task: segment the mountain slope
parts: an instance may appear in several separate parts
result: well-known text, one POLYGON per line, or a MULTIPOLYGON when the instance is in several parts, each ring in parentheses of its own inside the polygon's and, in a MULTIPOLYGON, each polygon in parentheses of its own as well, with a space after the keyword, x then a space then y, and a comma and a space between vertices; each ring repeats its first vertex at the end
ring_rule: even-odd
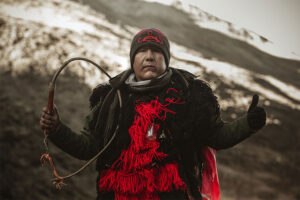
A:
MULTIPOLYGON (((196 25, 190 15, 176 8, 156 3, 126 0, 106 1, 82 1, 83 5, 75 2, 58 0, 52 1, 0 1, 0 58, 0 76, 1 108, 0 121, 1 153, 0 161, 1 179, 1 199, 94 199, 96 194, 95 187, 96 173, 92 167, 69 181, 62 191, 56 191, 50 180, 52 177, 48 166, 40 168, 39 157, 44 150, 42 144, 43 136, 38 125, 41 109, 47 102, 48 83, 55 70, 67 59, 76 56, 87 57, 106 67, 110 74, 115 75, 129 66, 129 48, 131 37, 142 27, 157 27, 165 31, 171 42, 172 50, 171 66, 188 69, 210 83, 219 98, 223 119, 229 121, 245 113, 254 93, 258 93, 261 98, 260 103, 266 108, 268 115, 268 124, 264 129, 241 144, 229 150, 218 152, 218 165, 223 199, 296 199, 300 196, 298 188, 300 158, 299 154, 300 128, 297 122, 300 116, 299 110, 300 102, 298 77, 300 62, 273 56, 262 51, 246 42, 229 36, 223 33, 196 25)), ((74 63, 59 77, 55 102, 58 106, 63 120, 75 130, 80 130, 84 117, 88 111, 88 98, 92 87, 107 80, 99 71, 83 62, 74 63)), ((50 150, 54 157, 59 171, 65 174, 78 168, 82 162, 72 158, 51 145, 50 150)))

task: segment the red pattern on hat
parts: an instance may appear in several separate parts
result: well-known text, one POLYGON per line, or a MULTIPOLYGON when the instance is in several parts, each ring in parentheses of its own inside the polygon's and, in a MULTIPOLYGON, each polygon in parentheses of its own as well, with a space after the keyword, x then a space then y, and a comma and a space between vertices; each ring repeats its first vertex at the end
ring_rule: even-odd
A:
POLYGON ((139 37, 137 41, 139 42, 137 43, 147 42, 145 41, 150 41, 155 42, 160 44, 164 44, 164 43, 162 39, 158 34, 158 36, 154 36, 152 31, 148 30, 147 33, 148 31, 148 35, 139 37))

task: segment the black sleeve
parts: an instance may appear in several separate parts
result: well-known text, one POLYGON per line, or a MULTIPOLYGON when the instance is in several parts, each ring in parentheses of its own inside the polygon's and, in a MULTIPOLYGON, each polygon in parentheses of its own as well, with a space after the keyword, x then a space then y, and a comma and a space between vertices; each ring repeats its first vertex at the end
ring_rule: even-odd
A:
POLYGON ((228 123, 224 123, 221 118, 220 113, 219 104, 216 97, 213 93, 211 89, 207 84, 200 80, 196 80, 192 87, 194 107, 193 111, 195 116, 193 116, 195 121, 194 124, 195 124, 194 129, 197 134, 196 137, 198 141, 204 145, 209 146, 217 150, 229 148, 239 143, 250 136, 254 132, 250 130, 248 123, 246 115, 232 122, 228 123))
POLYGON ((190 134, 196 139, 197 143, 201 143, 203 145, 207 145, 208 140, 214 133, 217 129, 223 126, 223 122, 220 117, 220 111, 218 102, 216 97, 213 93, 209 85, 203 81, 199 80, 194 80, 190 87, 190 94, 188 102, 189 106, 188 115, 188 126, 190 134))
POLYGON ((196 80, 194 84, 192 92, 194 93, 194 109, 197 121, 195 123, 198 127, 196 128, 198 137, 198 141, 205 145, 209 146, 217 150, 229 148, 239 143, 250 136, 253 132, 249 127, 246 115, 232 122, 228 123, 224 123, 221 118, 220 113, 220 107, 216 97, 213 93, 210 87, 202 81, 196 80))
POLYGON ((250 128, 248 124, 247 117, 247 115, 244 116, 234 121, 229 123, 224 123, 224 125, 216 129, 207 140, 208 145, 212 147, 217 150, 229 148, 241 142, 247 138, 252 134, 255 132, 250 129, 250 128))
MULTIPOLYGON (((94 89, 90 99, 91 110, 88 116, 86 117, 84 126, 82 130, 78 133, 74 132, 73 130, 63 123, 57 132, 50 134, 49 138, 54 144, 64 151, 72 156, 82 160, 87 160, 91 158, 98 153, 100 145, 99 144, 99 135, 95 135, 93 130, 95 126, 95 118, 97 118, 99 110, 100 110, 101 104, 106 94, 110 88, 108 85, 100 85, 94 89)), ((100 132, 96 134, 101 134, 100 132)))
POLYGON ((74 132, 71 128, 62 123, 60 129, 55 133, 50 135, 49 138, 53 144, 54 144, 62 150, 72 156, 81 160, 88 160, 94 156, 97 152, 97 145, 95 141, 96 141, 94 135, 92 135, 90 131, 86 130, 83 130, 79 133, 74 132))

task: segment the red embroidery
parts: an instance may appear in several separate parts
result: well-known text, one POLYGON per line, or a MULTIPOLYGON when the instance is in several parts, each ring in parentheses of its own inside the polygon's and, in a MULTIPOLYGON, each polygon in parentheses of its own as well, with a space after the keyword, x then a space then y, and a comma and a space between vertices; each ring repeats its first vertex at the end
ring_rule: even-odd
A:
POLYGON ((166 36, 161 32, 160 31, 160 30, 153 28, 153 30, 154 30, 161 35, 161 36, 166 38, 166 36))
POLYGON ((143 29, 145 30, 142 30, 138 33, 136 34, 137 36, 149 30, 147 29, 143 29))
POLYGON ((167 95, 170 91, 175 91, 175 93, 179 93, 177 92, 179 91, 174 88, 170 88, 166 91, 167 95))
POLYGON ((122 150, 121 155, 117 161, 115 161, 111 168, 103 171, 100 175, 99 187, 99 191, 104 192, 114 192, 116 200, 147 199, 159 200, 159 192, 169 192, 175 189, 185 191, 186 187, 185 183, 181 179, 179 175, 177 163, 168 163, 163 166, 157 167, 152 167, 151 164, 156 161, 161 161, 168 156, 162 152, 157 151, 160 144, 157 140, 148 140, 146 134, 150 127, 154 126, 154 133, 155 135, 159 128, 159 124, 154 125, 154 121, 157 120, 163 121, 167 118, 167 113, 174 114, 176 112, 167 109, 167 105, 174 104, 183 104, 178 99, 173 101, 166 101, 168 102, 165 106, 159 102, 157 98, 147 103, 138 101, 135 109, 137 113, 135 116, 134 121, 128 132, 131 138, 131 142, 127 150, 122 150))
MULTIPOLYGON (((169 103, 167 104, 166 105, 166 106, 172 104, 183 104, 186 102, 180 102, 180 98, 181 99, 179 96, 177 100, 174 100, 174 98, 166 98, 165 101, 169 103)), ((166 93, 168 94, 170 91, 175 91, 173 92, 178 93, 178 90, 177 90, 173 88, 169 88, 166 93)))
MULTIPOLYGON (((159 34, 163 37, 166 38, 166 36, 161 32, 160 31, 160 30, 153 28, 151 29, 153 30, 159 34)), ((147 31, 149 31, 149 29, 146 29, 142 30, 138 33, 136 34, 137 36, 147 31)))
POLYGON ((148 35, 146 36, 142 36, 138 38, 137 42, 140 43, 144 42, 149 41, 155 42, 160 44, 164 44, 163 40, 162 40, 161 36, 163 36, 163 34, 161 35, 160 36, 158 31, 157 33, 159 34, 156 36, 153 35, 153 31, 149 30, 144 30, 139 33, 138 34, 138 35, 147 31, 148 33, 148 35))

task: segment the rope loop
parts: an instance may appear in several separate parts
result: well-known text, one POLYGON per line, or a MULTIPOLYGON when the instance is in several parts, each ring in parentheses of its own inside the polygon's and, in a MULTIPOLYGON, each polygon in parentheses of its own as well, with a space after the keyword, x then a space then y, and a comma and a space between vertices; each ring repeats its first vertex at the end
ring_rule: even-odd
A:
MULTIPOLYGON (((44 133, 45 137, 44 138, 44 144, 46 153, 42 155, 40 159, 42 165, 42 167, 47 159, 52 169, 53 173, 56 178, 52 180, 53 184, 55 184, 57 189, 60 189, 65 183, 63 182, 64 180, 73 176, 84 170, 84 169, 98 158, 108 147, 114 139, 119 128, 119 126, 117 126, 111 138, 108 142, 104 147, 104 148, 100 150, 98 154, 97 154, 78 170, 66 176, 60 176, 56 170, 54 165, 53 160, 49 153, 48 142, 48 137, 50 133, 49 132, 45 130, 44 133)), ((74 57, 64 62, 56 72, 53 77, 51 82, 49 86, 48 103, 47 107, 49 112, 51 113, 53 112, 54 98, 56 80, 63 69, 70 63, 77 60, 82 60, 92 64, 96 67, 102 72, 110 79, 111 79, 111 77, 101 66, 89 59, 82 57, 74 57)), ((116 90, 117 93, 120 106, 121 109, 122 107, 122 100, 121 95, 119 89, 116 90)), ((119 114, 119 118, 120 120, 120 116, 119 114)))

